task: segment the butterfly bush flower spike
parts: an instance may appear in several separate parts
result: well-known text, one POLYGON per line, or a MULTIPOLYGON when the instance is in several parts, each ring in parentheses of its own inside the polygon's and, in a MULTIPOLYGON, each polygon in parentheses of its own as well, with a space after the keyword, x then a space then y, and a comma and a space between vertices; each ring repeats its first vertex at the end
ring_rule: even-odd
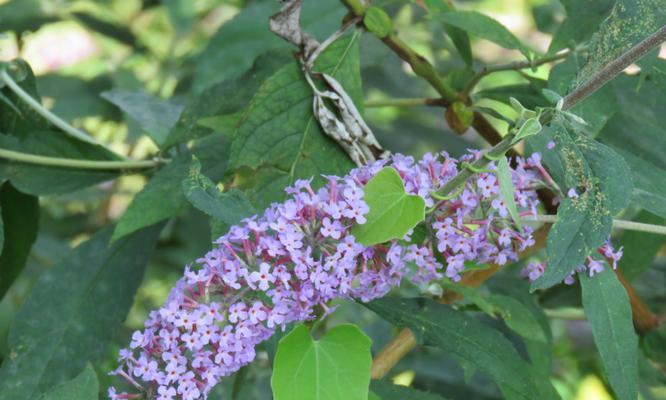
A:
MULTIPOLYGON (((214 248, 186 269, 161 308, 150 313, 143 330, 133 333, 129 347, 120 351, 119 366, 114 372, 132 387, 133 393, 119 393, 112 387, 108 393, 110 399, 205 399, 219 381, 255 359, 256 346, 290 323, 311 320, 332 310, 328 305, 334 299, 355 299, 365 302, 384 296, 404 281, 423 286, 444 278, 459 281, 468 264, 494 263, 501 265, 518 260, 518 253, 534 244, 531 227, 518 229, 508 217, 496 175, 487 171, 468 181, 459 193, 446 201, 437 200, 429 194, 438 190, 459 172, 459 162, 471 162, 481 155, 476 151, 457 160, 444 153, 428 154, 419 161, 400 155, 352 171, 345 177, 325 176, 326 185, 316 190, 308 180, 300 180, 286 190, 290 197, 284 203, 271 205, 264 213, 244 220, 215 242, 214 248), (352 225, 365 223, 369 209, 363 198, 363 186, 386 165, 395 168, 409 193, 421 196, 431 210, 424 223, 431 234, 419 243, 410 243, 409 237, 371 246, 361 245, 351 233, 352 225)), ((517 158, 515 169, 511 170, 517 206, 521 215, 535 214, 539 204, 535 188, 547 180, 537 155, 526 160, 517 158)), ((537 279, 545 269, 544 264, 530 264, 524 272, 529 279, 537 279)), ((599 252, 615 261, 620 255, 607 244, 599 252)), ((590 274, 599 269, 596 263, 589 266, 590 274)))

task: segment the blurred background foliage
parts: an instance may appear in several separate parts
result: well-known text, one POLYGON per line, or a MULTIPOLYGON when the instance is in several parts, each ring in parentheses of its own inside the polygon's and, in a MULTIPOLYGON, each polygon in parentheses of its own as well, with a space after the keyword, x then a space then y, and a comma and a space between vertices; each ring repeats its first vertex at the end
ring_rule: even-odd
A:
MULTIPOLYGON (((156 153, 174 124, 185 124, 184 129, 216 135, 223 147, 241 107, 216 111, 216 97, 205 91, 219 83, 245 77, 239 84, 256 89, 257 77, 244 75, 259 55, 273 49, 287 58, 292 49, 267 30, 267 18, 280 7, 275 1, 209 0, 0 0, 0 60, 25 59, 32 67, 43 104, 66 120, 89 133, 119 153, 140 159, 156 153), (222 113, 226 118, 209 118, 222 113)), ((133 174, 79 190, 56 193, 40 198, 39 233, 25 268, 0 303, 0 358, 8 358, 7 333, 14 317, 39 276, 54 265, 73 247, 122 215, 135 195, 143 189, 150 174, 133 174)), ((174 202, 176 213, 163 230, 128 317, 103 359, 95 364, 103 389, 111 382, 106 373, 114 368, 117 350, 126 343, 131 331, 140 327, 149 311, 160 306, 184 267, 210 248, 213 236, 226 228, 212 225, 209 217, 178 199, 179 186, 171 193, 165 190, 163 202, 174 202)), ((460 136, 447 127, 441 107, 367 107, 366 116, 382 144, 393 151, 418 156, 443 149, 456 156, 486 143, 472 131, 460 136)), ((576 12, 575 1, 542 0, 456 1, 459 8, 479 10, 499 20, 528 46, 544 53, 551 45, 552 33, 568 28, 577 41, 593 32, 579 21, 599 21, 610 9, 610 2, 597 1, 599 8, 579 17, 577 26, 566 18, 567 9, 576 12)), ((589 329, 579 309, 573 308, 550 319, 554 337, 554 381, 564 399, 611 399, 589 329)), ((466 371, 456 359, 429 348, 413 352, 392 371, 396 383, 428 389, 451 398, 500 399, 498 389, 485 377, 466 371)), ((389 12, 401 37, 448 75, 451 85, 458 88, 470 75, 470 70, 456 52, 441 23, 429 17, 418 2, 388 0, 375 2, 389 12)), ((370 105, 392 98, 436 97, 436 93, 370 34, 360 39, 361 69, 365 99, 370 105)), ((550 67, 543 66, 530 70, 495 73, 480 82, 477 93, 484 93, 477 105, 491 105, 510 117, 513 111, 505 104, 509 94, 522 94, 523 105, 534 106, 543 101, 534 88, 545 87, 550 67)), ((666 256, 661 238, 627 234, 620 239, 627 249, 648 250, 643 273, 636 274, 634 283, 652 309, 663 315, 666 310, 666 256)), ((222 384, 223 392, 212 399, 229 399, 234 392, 237 399, 268 399, 270 364, 265 356, 222 384)), ((321 39, 336 30, 346 11, 337 0, 306 0, 303 19, 305 28, 321 39)), ((327 323, 346 321, 358 322, 374 340, 373 349, 378 351, 396 331, 362 306, 344 303, 327 323)), ((474 39, 472 45, 476 63, 498 64, 521 59, 519 51, 503 49, 489 41, 474 39)), ((664 370, 643 360, 646 386, 641 391, 643 398, 666 398, 664 370)), ((579 305, 579 292, 571 287, 561 286, 547 291, 540 301, 548 310, 579 305)), ((510 266, 487 283, 482 290, 506 288, 502 281, 515 280, 519 266, 510 266)), ((217 173, 216 181, 229 184, 231 177, 217 173)), ((492 123, 503 131, 503 122, 492 119, 492 123)), ((223 91, 215 96, 232 96, 223 91)))

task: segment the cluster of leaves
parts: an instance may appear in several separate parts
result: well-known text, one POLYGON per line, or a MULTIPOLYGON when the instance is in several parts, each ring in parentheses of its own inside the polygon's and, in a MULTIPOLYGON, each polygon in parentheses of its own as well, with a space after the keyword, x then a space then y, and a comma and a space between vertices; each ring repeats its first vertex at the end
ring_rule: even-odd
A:
MULTIPOLYGON (((267 21, 280 7, 275 1, 112 1, 98 2, 13 0, 0 4, 0 25, 20 46, 44 26, 74 27, 100 42, 102 55, 58 73, 36 75, 21 59, 2 66, 26 93, 38 101, 54 99, 53 112, 96 132, 113 130, 113 137, 95 136, 108 147, 82 141, 65 134, 8 86, 0 82, 0 149, 31 155, 96 162, 125 160, 116 150, 131 148, 130 155, 152 154, 171 161, 136 171, 87 169, 41 165, 0 158, 0 337, 0 400, 57 399, 93 400, 109 385, 106 376, 116 348, 127 341, 127 332, 167 296, 163 288, 148 294, 148 286, 169 286, 184 264, 198 257, 228 227, 286 197, 283 188, 300 179, 312 179, 315 186, 323 184, 322 175, 344 175, 354 166, 346 153, 322 131, 312 111, 312 92, 290 46, 269 31, 267 21), (108 67, 108 54, 125 54, 118 66, 108 67)), ((563 198, 545 247, 549 269, 530 289, 511 267, 497 274, 478 289, 442 282, 445 290, 466 298, 453 306, 414 296, 413 288, 363 307, 347 304, 331 320, 353 321, 359 325, 313 326, 314 339, 302 325, 265 344, 266 366, 261 360, 221 384, 211 398, 266 399, 271 390, 275 399, 317 399, 566 398, 582 375, 604 371, 608 386, 619 399, 655 398, 666 384, 666 334, 663 327, 638 338, 633 327, 629 293, 610 269, 572 287, 556 286, 611 234, 613 216, 662 225, 666 216, 666 117, 662 111, 666 86, 666 63, 655 50, 639 62, 640 72, 619 77, 568 111, 585 119, 586 125, 558 113, 540 133, 527 138, 526 152, 539 151, 563 198), (370 378, 371 351, 388 340, 389 325, 410 329, 422 349, 403 360, 396 369, 416 372, 410 388, 370 378), (599 356, 578 358, 576 346, 591 350, 565 338, 562 322, 549 319, 544 309, 584 308, 599 356), (564 198, 568 189, 576 189, 577 198, 564 198)), ((456 156, 478 143, 455 134, 472 125, 477 109, 503 129, 502 113, 513 119, 512 97, 530 109, 553 106, 547 90, 565 95, 634 44, 666 24, 666 13, 658 0, 554 0, 531 7, 538 30, 553 36, 546 54, 540 54, 496 20, 478 11, 458 11, 446 1, 428 0, 405 4, 376 0, 359 29, 338 39, 318 59, 314 69, 337 78, 362 113, 365 102, 434 95, 423 79, 408 72, 383 43, 398 33, 434 61, 446 85, 470 98, 468 103, 457 102, 447 112, 447 120, 462 123, 442 130, 442 110, 389 108, 364 112, 382 144, 393 151, 412 154, 445 150, 456 156), (569 54, 553 68, 502 72, 475 80, 483 65, 472 50, 479 39, 492 42, 532 66, 566 48, 569 54)), ((399 178, 389 176, 369 189, 369 225, 355 228, 366 243, 379 243, 402 234, 424 216, 421 198, 406 196, 399 178)), ((631 231, 618 238, 626 253, 619 268, 655 312, 664 312, 665 267, 657 256, 663 238, 631 231)), ((304 1, 301 18, 302 28, 320 40, 337 30, 347 11, 342 1, 304 1)))

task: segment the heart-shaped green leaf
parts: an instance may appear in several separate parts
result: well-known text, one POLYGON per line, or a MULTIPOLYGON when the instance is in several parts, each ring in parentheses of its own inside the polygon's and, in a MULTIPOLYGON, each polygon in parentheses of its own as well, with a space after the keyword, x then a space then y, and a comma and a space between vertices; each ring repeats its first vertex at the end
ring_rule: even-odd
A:
POLYGON ((366 217, 367 221, 365 224, 357 224, 352 229, 352 233, 359 242, 367 246, 388 241, 394 239, 401 238, 425 218, 425 202, 422 197, 406 193, 402 179, 396 170, 391 167, 385 167, 364 186, 364 199, 370 210, 366 217))
POLYGON ((370 348, 371 340, 354 325, 340 325, 333 328, 318 342, 313 339, 305 326, 299 325, 280 341, 275 358, 271 383, 274 400, 367 400, 369 392, 371 357, 370 348))

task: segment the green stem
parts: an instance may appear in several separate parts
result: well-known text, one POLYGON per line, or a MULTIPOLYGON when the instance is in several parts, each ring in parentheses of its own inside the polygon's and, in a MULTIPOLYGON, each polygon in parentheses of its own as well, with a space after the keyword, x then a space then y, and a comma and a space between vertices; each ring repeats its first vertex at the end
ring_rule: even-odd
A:
POLYGON ((644 56, 654 48, 666 41, 666 25, 637 44, 603 67, 564 98, 563 107, 564 110, 568 109, 596 91, 622 72, 632 64, 644 56))
POLYGON ((441 99, 429 98, 406 98, 402 99, 390 99, 372 100, 368 100, 364 102, 364 107, 367 108, 392 107, 406 107, 429 106, 445 106, 445 102, 441 99))
POLYGON ((469 82, 463 92, 469 94, 482 78, 493 73, 504 71, 509 71, 513 70, 516 71, 528 68, 532 68, 563 59, 570 55, 572 51, 566 51, 561 53, 545 57, 532 61, 521 61, 498 65, 484 66, 469 82))
MULTIPOLYGON (((648 224, 625 220, 617 219, 613 219, 613 227, 619 229, 629 230, 657 234, 662 235, 666 235, 666 226, 658 225, 648 224)), ((551 224, 557 222, 557 215, 537 215, 536 218, 532 216, 521 218, 521 222, 528 223, 539 222, 551 224)))
MULTIPOLYGON (((0 78, 15 94, 35 111, 54 125, 59 128, 68 135, 74 138, 97 146, 106 147, 82 131, 77 129, 47 109, 25 91, 11 78, 6 69, 2 69, 0 72, 0 78)), ((107 150, 111 151, 108 147, 107 150)))
POLYGON ((504 155, 507 151, 513 147, 512 143, 514 136, 513 134, 508 134, 496 145, 487 151, 477 160, 470 164, 470 168, 464 168, 443 186, 440 190, 435 193, 439 196, 445 196, 452 192, 462 185, 474 174, 473 170, 479 170, 484 168, 490 161, 490 160, 504 155))
POLYGON ((90 170, 138 170, 154 168, 169 161, 165 160, 117 161, 97 161, 44 156, 25 153, 4 149, 0 149, 0 158, 37 165, 66 168, 90 170))

